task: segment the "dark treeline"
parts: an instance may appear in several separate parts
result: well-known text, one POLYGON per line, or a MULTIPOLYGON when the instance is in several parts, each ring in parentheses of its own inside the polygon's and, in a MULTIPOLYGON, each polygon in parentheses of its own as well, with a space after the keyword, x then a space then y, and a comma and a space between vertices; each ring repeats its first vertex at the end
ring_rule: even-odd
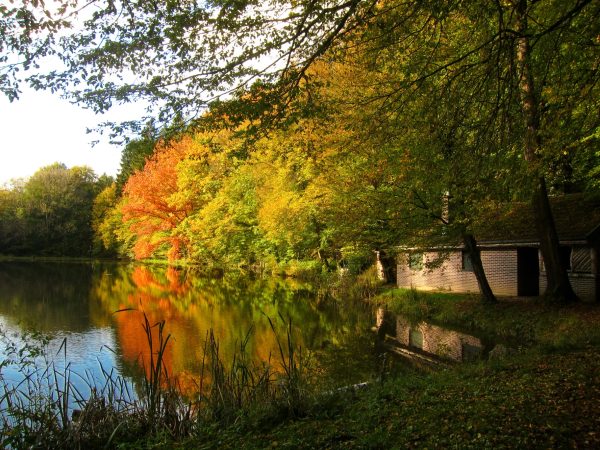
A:
POLYGON ((112 178, 105 176, 97 177, 89 167, 74 167, 69 169, 63 164, 56 163, 39 169, 29 180, 15 180, 10 188, 0 189, 0 254, 20 256, 27 255, 56 256, 99 256, 105 254, 101 247, 95 243, 92 228, 92 220, 95 198, 100 191, 113 183, 112 178))

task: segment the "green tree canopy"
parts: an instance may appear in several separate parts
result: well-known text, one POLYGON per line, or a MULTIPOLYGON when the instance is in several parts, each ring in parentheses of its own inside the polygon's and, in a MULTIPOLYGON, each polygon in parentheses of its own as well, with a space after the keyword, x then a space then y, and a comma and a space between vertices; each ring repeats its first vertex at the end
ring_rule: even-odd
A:
POLYGON ((92 242, 92 208, 95 196, 113 180, 109 177, 103 176, 98 178, 91 168, 84 166, 68 168, 63 164, 55 163, 40 169, 28 180, 10 190, 3 190, 0 202, 0 224, 3 231, 0 245, 0 252, 6 254, 31 254, 61 256, 89 256, 93 253, 92 242))

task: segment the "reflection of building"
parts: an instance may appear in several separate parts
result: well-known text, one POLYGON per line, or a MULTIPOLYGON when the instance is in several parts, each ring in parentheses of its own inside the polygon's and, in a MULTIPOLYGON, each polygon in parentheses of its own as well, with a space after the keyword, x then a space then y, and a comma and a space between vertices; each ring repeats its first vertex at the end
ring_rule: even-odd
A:
POLYGON ((480 339, 470 335, 423 322, 417 324, 413 324, 405 318, 380 308, 377 312, 377 326, 381 337, 386 337, 395 344, 408 349, 426 353, 440 358, 461 361, 477 359, 484 355, 484 346, 480 339))

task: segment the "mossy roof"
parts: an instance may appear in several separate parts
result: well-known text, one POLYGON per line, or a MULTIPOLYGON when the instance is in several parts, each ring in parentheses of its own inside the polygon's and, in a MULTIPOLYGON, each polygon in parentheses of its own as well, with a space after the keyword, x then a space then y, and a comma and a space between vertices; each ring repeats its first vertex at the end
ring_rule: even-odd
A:
MULTIPOLYGON (((600 236, 600 197, 590 197, 583 194, 569 194, 558 196, 550 196, 550 202, 557 231, 560 242, 596 242, 600 236)), ((529 203, 512 203, 509 207, 500 207, 489 211, 489 215, 481 226, 474 232, 479 244, 535 243, 539 241, 532 208, 529 203)))

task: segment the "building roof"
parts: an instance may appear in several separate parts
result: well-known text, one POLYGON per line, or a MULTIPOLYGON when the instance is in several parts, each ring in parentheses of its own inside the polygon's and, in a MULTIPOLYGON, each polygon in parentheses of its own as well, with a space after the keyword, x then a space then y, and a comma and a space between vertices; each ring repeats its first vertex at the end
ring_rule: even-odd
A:
MULTIPOLYGON (((597 240, 600 236, 600 197, 593 198, 582 194, 569 194, 558 196, 551 196, 550 201, 559 240, 564 243, 583 243, 597 240)), ((539 243, 533 212, 530 203, 514 203, 508 208, 489 211, 489 216, 482 227, 476 231, 475 235, 480 245, 500 244, 539 243)))

